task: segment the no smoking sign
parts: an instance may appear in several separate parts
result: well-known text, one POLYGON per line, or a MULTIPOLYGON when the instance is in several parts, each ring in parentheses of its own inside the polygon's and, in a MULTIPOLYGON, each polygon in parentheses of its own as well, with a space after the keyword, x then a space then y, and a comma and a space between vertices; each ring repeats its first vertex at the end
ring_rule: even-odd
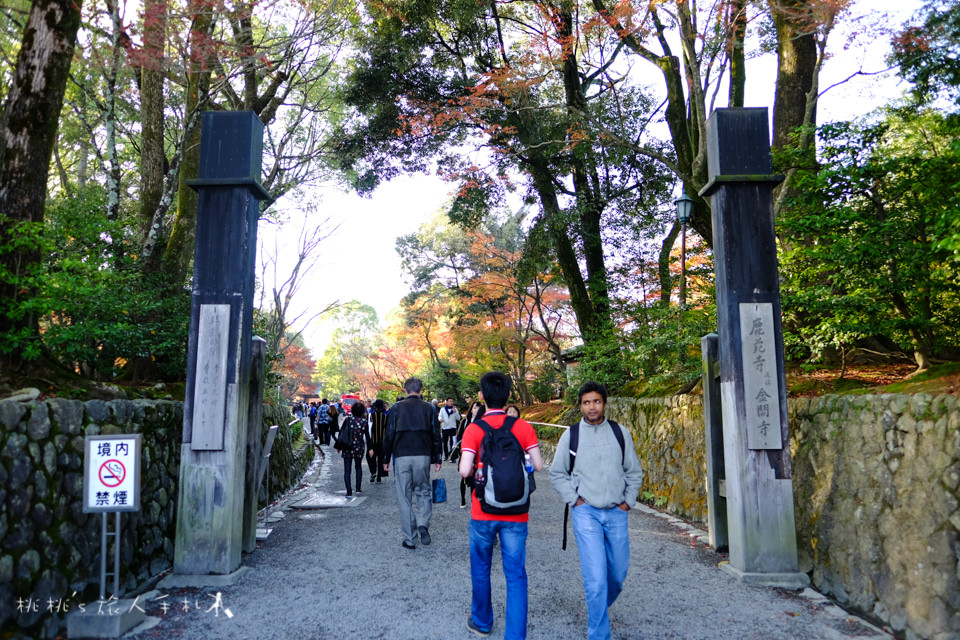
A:
POLYGON ((85 440, 84 479, 84 512, 138 511, 140 507, 139 495, 140 491, 139 467, 141 447, 141 434, 123 434, 107 436, 87 436, 85 440))
POLYGON ((100 481, 105 487, 114 488, 120 486, 125 478, 126 474, 126 470, 123 463, 117 460, 108 460, 101 465, 98 473, 100 481))

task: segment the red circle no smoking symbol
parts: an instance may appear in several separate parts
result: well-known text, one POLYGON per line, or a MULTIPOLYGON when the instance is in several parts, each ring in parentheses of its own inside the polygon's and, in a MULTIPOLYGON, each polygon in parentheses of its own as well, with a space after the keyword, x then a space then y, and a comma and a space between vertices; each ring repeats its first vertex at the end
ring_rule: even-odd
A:
POLYGON ((104 486, 111 487, 119 486, 124 480, 126 473, 125 465, 118 460, 112 459, 106 461, 100 466, 99 473, 99 479, 104 486))

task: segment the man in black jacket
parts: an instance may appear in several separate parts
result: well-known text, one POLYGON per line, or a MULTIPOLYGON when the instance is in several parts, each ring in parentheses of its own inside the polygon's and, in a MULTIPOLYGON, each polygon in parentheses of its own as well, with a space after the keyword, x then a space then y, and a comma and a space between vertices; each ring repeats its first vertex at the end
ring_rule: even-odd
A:
POLYGON ((383 448, 384 470, 389 471, 391 456, 396 459, 394 474, 397 490, 403 536, 402 546, 409 549, 415 549, 418 535, 422 544, 429 545, 431 540, 428 529, 432 512, 432 496, 429 463, 434 462, 436 472, 440 471, 442 459, 441 435, 435 411, 431 404, 422 400, 422 381, 416 377, 405 380, 404 387, 407 397, 390 408, 383 448), (414 513, 413 499, 416 495, 417 512, 414 513))

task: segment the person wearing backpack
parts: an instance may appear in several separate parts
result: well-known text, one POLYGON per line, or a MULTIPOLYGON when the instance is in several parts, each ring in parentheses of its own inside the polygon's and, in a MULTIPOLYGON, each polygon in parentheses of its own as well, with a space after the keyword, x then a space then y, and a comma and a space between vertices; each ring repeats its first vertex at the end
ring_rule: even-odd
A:
POLYGON ((583 384, 578 391, 578 400, 583 418, 560 437, 549 475, 552 485, 569 507, 578 549, 588 615, 588 640, 609 640, 611 636, 608 609, 620 594, 628 569, 630 555, 629 546, 628 512, 635 504, 643 475, 631 435, 624 427, 605 418, 607 391, 603 384, 591 381, 583 384))
POLYGON ((323 398, 317 412, 317 444, 329 445, 329 424, 330 420, 328 410, 329 405, 327 399, 323 398))
POLYGON ((490 574, 494 545, 498 537, 506 586, 505 640, 526 639, 527 607, 527 576, 525 566, 530 497, 534 487, 532 472, 543 470, 543 464, 536 433, 527 421, 507 416, 503 409, 508 399, 511 387, 511 379, 500 371, 484 374, 480 382, 480 396, 486 409, 482 417, 467 425, 461 442, 460 475, 474 483, 469 534, 472 593, 471 613, 466 622, 467 628, 477 635, 488 636, 493 626, 490 574))

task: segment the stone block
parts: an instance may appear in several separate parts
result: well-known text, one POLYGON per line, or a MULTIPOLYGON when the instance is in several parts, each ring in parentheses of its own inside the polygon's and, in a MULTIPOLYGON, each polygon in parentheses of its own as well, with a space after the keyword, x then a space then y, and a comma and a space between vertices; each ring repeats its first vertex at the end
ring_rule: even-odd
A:
POLYGON ((11 433, 7 439, 6 443, 0 452, 0 456, 10 459, 16 459, 24 455, 26 451, 27 439, 26 435, 18 433, 11 433))
POLYGON ((27 407, 22 403, 9 400, 0 401, 0 423, 5 427, 4 431, 11 432, 18 431, 22 426, 22 421, 27 413, 27 407))
POLYGON ((39 500, 46 500, 50 494, 49 487, 46 475, 39 469, 33 472, 33 478, 34 496, 39 500))
POLYGON ((81 433, 83 421, 84 405, 81 401, 62 398, 52 398, 46 401, 50 409, 51 417, 55 427, 60 433, 68 435, 77 435, 81 433))
POLYGON ((44 530, 52 524, 52 515, 49 507, 40 501, 34 504, 31 517, 38 530, 44 530))
POLYGON ((13 460, 9 474, 7 487, 11 490, 18 489, 26 484, 30 476, 32 468, 29 458, 25 453, 21 453, 21 455, 13 460))
POLYGON ((21 555, 17 563, 16 575, 18 580, 30 581, 35 578, 40 569, 40 555, 35 549, 29 549, 21 555))
POLYGON ((43 465, 48 474, 52 475, 56 473, 57 469, 57 452, 54 443, 49 441, 44 445, 42 457, 43 465))
POLYGON ((108 405, 104 400, 94 399, 84 402, 84 409, 89 420, 95 423, 101 423, 106 422, 109 418, 110 414, 108 405))
POLYGON ((9 584, 12 582, 14 574, 14 561, 12 555, 4 555, 0 557, 0 584, 9 584))
POLYGON ((897 415, 904 413, 910 401, 910 396, 899 394, 887 394, 888 398, 888 406, 891 412, 897 415))
POLYGON ((85 612, 75 611, 67 614, 67 633, 69 638, 117 638, 145 620, 146 616, 142 609, 133 605, 135 601, 131 599, 115 600, 101 607, 97 605, 88 605, 85 612))
POLYGON ((38 441, 45 439, 50 435, 51 425, 46 404, 42 403, 35 403, 31 412, 27 425, 27 434, 31 440, 38 441))

